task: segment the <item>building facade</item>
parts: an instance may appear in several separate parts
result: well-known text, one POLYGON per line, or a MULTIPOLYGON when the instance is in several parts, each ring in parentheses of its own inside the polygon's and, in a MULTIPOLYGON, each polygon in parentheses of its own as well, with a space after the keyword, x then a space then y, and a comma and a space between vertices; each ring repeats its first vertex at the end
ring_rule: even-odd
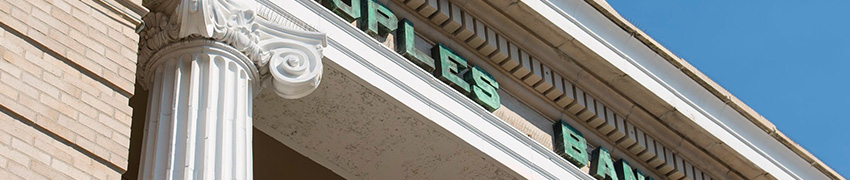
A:
POLYGON ((0 0, 0 124, 0 179, 498 179, 844 179, 738 99, 618 15, 604 0, 550 0, 137 0, 0 0))

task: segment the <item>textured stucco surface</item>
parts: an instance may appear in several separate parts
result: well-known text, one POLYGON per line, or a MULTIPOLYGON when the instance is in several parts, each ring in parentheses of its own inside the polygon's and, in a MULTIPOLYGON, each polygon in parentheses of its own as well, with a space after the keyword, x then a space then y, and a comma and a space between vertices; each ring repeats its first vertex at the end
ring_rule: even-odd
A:
POLYGON ((337 168, 347 172, 340 174, 349 174, 361 179, 514 179, 513 173, 497 164, 477 150, 444 130, 433 127, 429 120, 402 107, 398 103, 370 90, 338 70, 325 66, 324 78, 319 88, 309 96, 294 100, 280 98, 269 90, 265 90, 254 99, 254 123, 256 127, 266 126, 264 132, 277 139, 285 139, 291 143, 284 142, 288 147, 300 146, 314 154, 311 159, 322 158, 337 168))
POLYGON ((253 147, 254 179, 262 180, 275 179, 309 179, 332 180, 343 180, 345 179, 332 171, 297 152, 257 129, 253 127, 253 147))

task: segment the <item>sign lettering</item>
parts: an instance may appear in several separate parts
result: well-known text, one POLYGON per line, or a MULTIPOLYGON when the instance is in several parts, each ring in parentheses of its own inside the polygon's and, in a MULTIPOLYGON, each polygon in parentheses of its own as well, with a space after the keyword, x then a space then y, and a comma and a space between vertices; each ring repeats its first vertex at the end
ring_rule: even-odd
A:
POLYGON ((396 34, 396 51, 404 57, 461 93, 465 95, 486 109, 492 112, 500 107, 500 97, 498 93, 499 85, 489 74, 477 67, 470 67, 465 59, 456 54, 450 49, 441 44, 436 45, 431 48, 431 58, 425 53, 415 48, 415 33, 412 23, 405 19, 400 20, 387 8, 374 0, 348 0, 315 0, 348 22, 359 20, 358 25, 360 29, 370 36, 384 37, 395 30, 396 34))
POLYGON ((364 13, 360 23, 360 29, 372 36, 386 36, 388 33, 396 30, 398 21, 395 15, 388 9, 374 0, 365 0, 368 2, 363 5, 363 9, 364 13))
POLYGON ((434 60, 423 52, 415 48, 415 36, 413 26, 408 20, 404 19, 398 25, 399 29, 398 30, 396 39, 397 52, 406 58, 419 66, 428 72, 432 72, 434 69, 434 60))
POLYGON ((630 165, 622 159, 621 159, 614 163, 616 173, 619 180, 636 180, 635 176, 630 165))
POLYGON ((579 168, 583 167, 587 164, 588 160, 588 155, 586 151, 586 141, 581 134, 570 126, 566 124, 567 123, 562 120, 554 124, 555 140, 555 152, 579 168))
POLYGON ((321 4, 336 14, 349 22, 353 22, 355 20, 359 19, 361 15, 360 12, 360 0, 350 0, 350 4, 346 4, 343 0, 316 0, 321 4))
POLYGON ((600 146, 592 152, 591 161, 592 165, 590 167, 590 171, 589 173, 593 176, 598 179, 604 179, 617 180, 616 172, 614 168, 613 163, 610 157, 608 150, 600 146))
MULTIPOLYGON (((561 120, 553 125, 555 135, 554 139, 555 143, 554 151, 559 155, 571 163, 580 168, 588 164, 588 155, 586 151, 587 146, 586 141, 582 134, 570 126, 565 121, 561 120)), ((591 153, 590 161, 591 165, 589 174, 598 179, 619 180, 652 180, 652 178, 645 176, 641 171, 634 169, 625 161, 621 159, 613 163, 609 153, 604 147, 599 147, 591 153)))

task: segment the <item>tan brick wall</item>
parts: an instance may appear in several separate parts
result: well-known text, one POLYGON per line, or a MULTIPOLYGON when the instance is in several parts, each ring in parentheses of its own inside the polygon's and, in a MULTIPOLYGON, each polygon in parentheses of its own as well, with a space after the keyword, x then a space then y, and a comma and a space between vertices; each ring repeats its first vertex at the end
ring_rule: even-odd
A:
POLYGON ((0 123, 4 124, 0 128, 0 176, 4 179, 110 179, 116 179, 120 178, 120 173, 103 164, 96 161, 88 155, 70 146, 59 141, 13 117, 11 117, 6 114, 0 114, 0 123))
MULTIPOLYGON (((135 23, 97 0, 0 0, 0 112, 0 177, 16 177, 26 179, 90 179, 118 179, 127 166, 132 108, 127 104, 134 90, 136 56, 138 37, 134 30, 135 23)), ((114 0, 106 0, 118 5, 114 0)))

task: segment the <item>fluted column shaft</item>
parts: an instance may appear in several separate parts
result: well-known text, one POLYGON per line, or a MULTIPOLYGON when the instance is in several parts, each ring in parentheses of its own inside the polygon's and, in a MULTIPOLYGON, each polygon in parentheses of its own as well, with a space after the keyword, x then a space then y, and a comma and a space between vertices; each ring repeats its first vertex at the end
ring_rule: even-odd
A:
POLYGON ((247 57, 226 44, 200 40, 182 44, 163 50, 154 57, 149 75, 149 94, 141 168, 139 179, 252 179, 252 99, 254 92, 256 77, 252 71, 253 64, 248 64, 247 57))

